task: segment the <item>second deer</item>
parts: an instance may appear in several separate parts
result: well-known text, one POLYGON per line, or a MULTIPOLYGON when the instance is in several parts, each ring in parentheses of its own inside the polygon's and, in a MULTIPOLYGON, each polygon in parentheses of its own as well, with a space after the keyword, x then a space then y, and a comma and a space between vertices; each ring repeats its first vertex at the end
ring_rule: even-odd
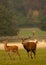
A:
POLYGON ((11 59, 10 52, 17 53, 17 54, 21 60, 20 55, 18 50, 18 46, 16 45, 11 46, 7 45, 8 41, 7 39, 3 40, 5 50, 11 59))

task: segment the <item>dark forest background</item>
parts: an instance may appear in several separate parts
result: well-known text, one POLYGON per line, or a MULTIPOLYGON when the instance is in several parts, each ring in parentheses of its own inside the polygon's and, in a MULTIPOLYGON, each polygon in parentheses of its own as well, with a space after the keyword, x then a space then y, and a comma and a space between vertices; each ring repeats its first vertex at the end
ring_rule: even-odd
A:
POLYGON ((19 28, 34 28, 32 27, 36 28, 34 27, 38 28, 37 27, 41 29, 42 30, 46 31, 46 0, 0 0, 0 36, 13 35, 17 35, 19 31, 19 28))

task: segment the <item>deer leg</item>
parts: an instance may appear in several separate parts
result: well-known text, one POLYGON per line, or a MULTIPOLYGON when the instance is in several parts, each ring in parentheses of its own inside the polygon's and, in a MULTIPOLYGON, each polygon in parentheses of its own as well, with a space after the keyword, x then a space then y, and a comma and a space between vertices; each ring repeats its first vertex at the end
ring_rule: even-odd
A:
POLYGON ((28 57, 29 59, 29 52, 27 52, 28 57))
POLYGON ((21 59, 20 55, 18 51, 13 51, 16 52, 20 59, 21 59))
POLYGON ((34 50, 32 51, 34 55, 34 58, 36 58, 36 51, 34 50))
POLYGON ((32 55, 32 51, 30 52, 31 58, 32 59, 33 59, 32 55))
POLYGON ((19 52, 17 50, 17 53, 20 59, 21 59, 19 52))
POLYGON ((11 59, 12 59, 10 55, 10 52, 7 52, 7 54, 10 58, 11 59))

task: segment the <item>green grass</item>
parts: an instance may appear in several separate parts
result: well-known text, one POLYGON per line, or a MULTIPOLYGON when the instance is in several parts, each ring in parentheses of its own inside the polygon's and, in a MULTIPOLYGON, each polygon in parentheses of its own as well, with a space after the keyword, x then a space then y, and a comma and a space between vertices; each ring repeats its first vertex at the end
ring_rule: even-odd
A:
POLYGON ((12 54, 11 53, 12 58, 15 57, 15 59, 10 59, 8 55, 4 53, 6 52, 4 50, 0 50, 0 65, 46 65, 46 48, 42 49, 37 49, 37 52, 36 59, 32 59, 27 57, 27 54, 25 50, 19 50, 21 56, 21 60, 20 61, 19 57, 12 54))
POLYGON ((41 30, 38 28, 21 28, 20 30, 19 37, 29 37, 30 35, 31 39, 36 39, 40 40, 45 39, 46 41, 46 31, 41 30), (35 31, 35 36, 33 36, 32 32, 35 31))
POLYGON ((45 36, 46 35, 46 31, 43 31, 38 28, 21 28, 20 31, 20 35, 23 36, 32 36, 32 31, 35 31, 35 36, 45 36))

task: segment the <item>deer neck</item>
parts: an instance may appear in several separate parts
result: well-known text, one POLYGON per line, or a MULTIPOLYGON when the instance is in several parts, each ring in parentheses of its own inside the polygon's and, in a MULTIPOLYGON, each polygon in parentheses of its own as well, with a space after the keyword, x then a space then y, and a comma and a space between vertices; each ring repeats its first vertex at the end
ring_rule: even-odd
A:
POLYGON ((7 43, 4 43, 4 47, 6 50, 7 46, 7 43))

